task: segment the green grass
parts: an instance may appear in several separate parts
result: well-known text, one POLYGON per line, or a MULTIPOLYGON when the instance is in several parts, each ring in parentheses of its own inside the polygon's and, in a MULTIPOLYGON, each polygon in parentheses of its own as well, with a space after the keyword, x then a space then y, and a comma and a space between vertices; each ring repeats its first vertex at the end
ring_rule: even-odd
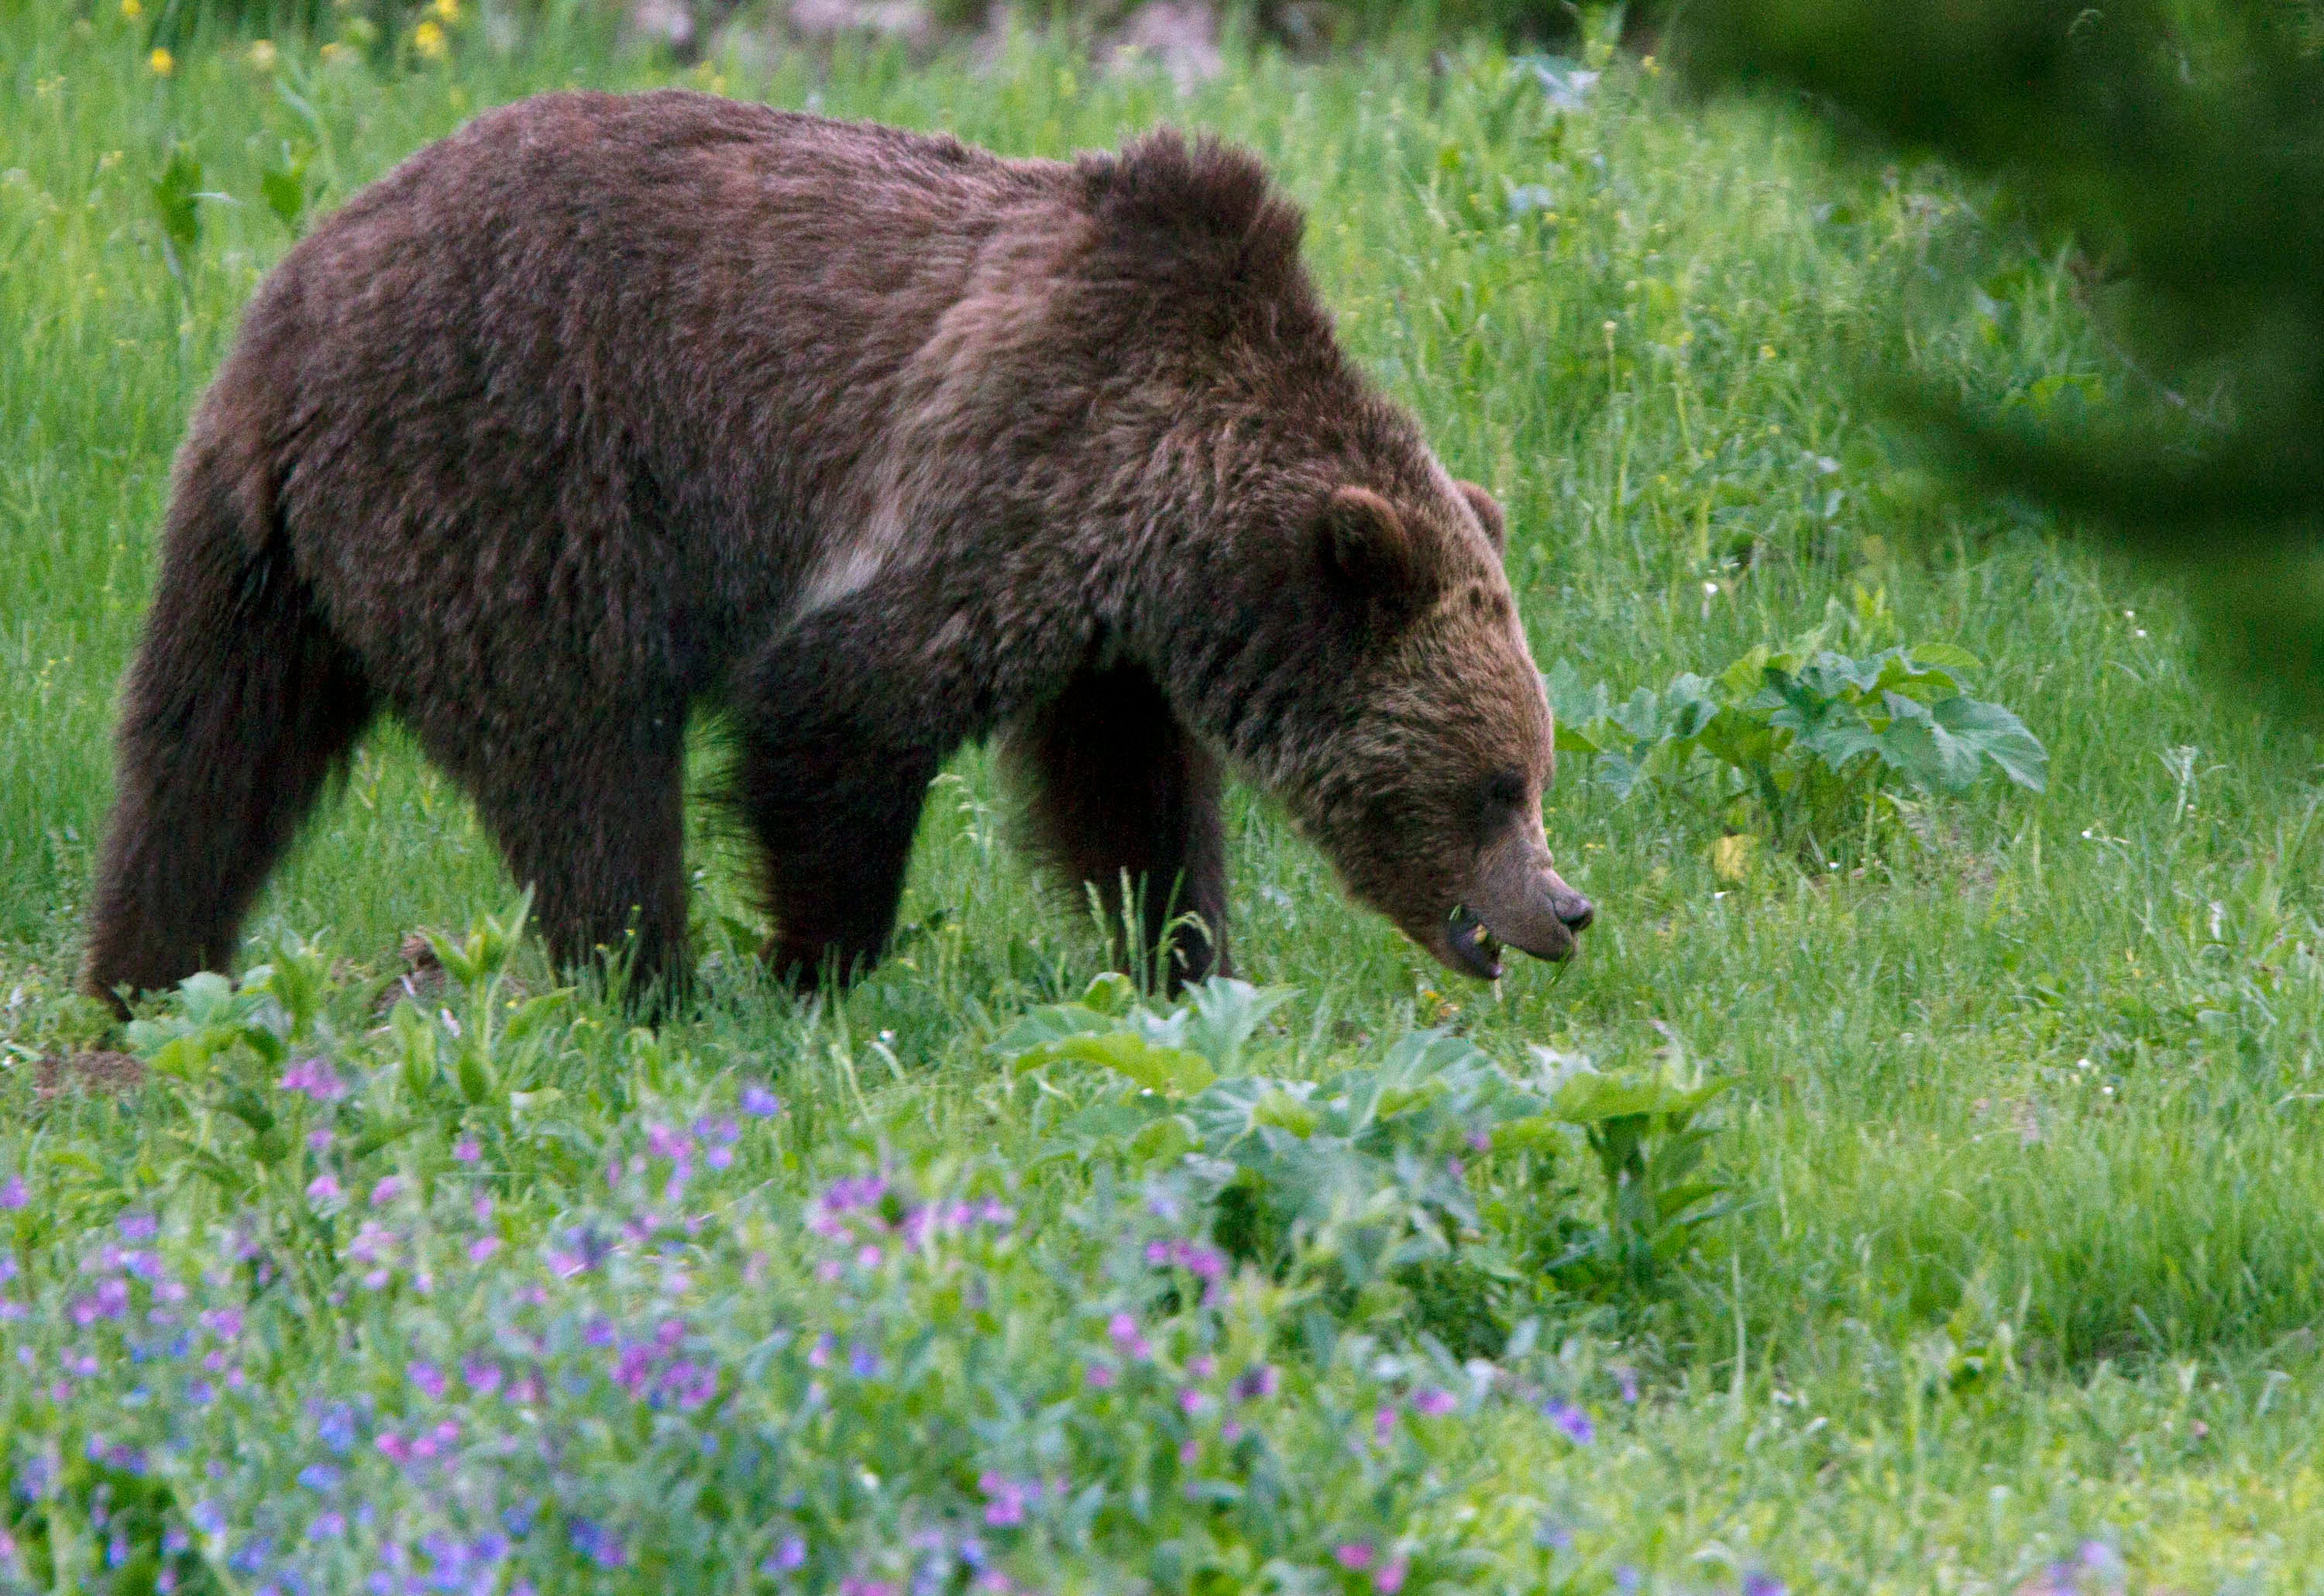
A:
MULTIPOLYGON (((1625 687, 1724 663, 1877 590, 1903 639, 1954 641, 1984 660, 1978 690, 2021 713, 2053 755, 2045 798, 1998 785, 1824 843, 1821 862, 1770 848, 1742 882, 1713 876, 1721 816, 1676 791, 1615 802, 1570 763, 1547 815, 1562 870, 1601 907, 1582 958, 1564 973, 1521 964, 1497 991, 1459 986, 1334 891, 1327 868, 1255 798, 1233 808, 1234 921, 1245 974, 1299 988, 1282 1032, 1329 1051, 1444 1021, 1509 1061, 1535 1043, 1635 1065, 1673 1043, 1738 1081, 1714 1158, 1751 1203, 1662 1289, 1549 1309, 1572 1361, 1643 1370, 1641 1400, 1607 1403, 1586 1455, 1522 1407, 1481 1416, 1452 1488, 1481 1543, 1520 1547, 1543 1504, 1577 1533, 1593 1590, 1621 1563, 1675 1589, 1720 1587, 1762 1565, 1803 1589, 2007 1591, 2093 1537, 2118 1549, 2135 1589, 2311 1591, 2323 1566, 2324 1143, 2315 747, 2197 676, 2172 597, 2003 509, 1949 509, 1866 414, 1853 374, 1908 353, 1942 377, 2010 393, 2061 373, 2119 381, 2058 274, 1983 233, 1965 197, 1930 173, 1832 175, 1788 124, 1753 110, 1683 108, 1637 68, 1615 65, 1586 109, 1554 113, 1528 74, 1477 51, 1440 80, 1407 52, 1308 67, 1250 59, 1186 99, 1024 42, 983 70, 876 55, 713 63, 687 79, 772 102, 936 128, 1013 153, 1059 154, 1175 118, 1257 146, 1311 212, 1310 257, 1355 352, 1424 421, 1450 466, 1492 485, 1510 511, 1510 567, 1536 652, 1625 687), (1926 263, 1982 262, 1990 313, 1928 283, 1926 263), (1971 1380, 1947 1352, 1992 1351, 2006 1324, 2010 1370, 1971 1380)), ((171 450, 253 284, 291 238, 259 198, 262 169, 303 154, 325 207, 484 106, 563 83, 625 88, 673 76, 570 29, 499 54, 470 17, 447 63, 329 61, 288 41, 270 75, 231 40, 192 45, 158 77, 132 23, 45 0, 0 0, 0 974, 10 1057, 0 1085, 0 1172, 26 1171, 44 1211, 18 1244, 63 1245, 130 1201, 175 1204, 176 1099, 36 1098, 32 1061, 95 1036, 68 992, 94 844, 106 814, 110 703, 148 595, 171 450), (165 265, 152 185, 178 147, 202 162, 201 237, 180 284, 165 265)), ((771 1180, 802 1191, 819 1144, 1022 1160, 1038 1142, 1039 1095, 1003 1085, 987 1046, 1026 1007, 1075 993, 1100 966, 1099 937, 1007 851, 1004 798, 973 753, 932 790, 893 958, 835 1008, 770 993, 747 969, 748 895, 712 828, 702 830, 696 916, 711 995, 662 1033, 657 1078, 706 1091, 736 1069, 771 1075, 802 1137, 771 1180)), ((461 925, 515 897, 463 800, 392 733, 378 736, 262 908, 255 931, 327 932, 352 982, 383 979, 410 927, 461 925)), ((611 1014, 586 1003, 556 1066, 577 1135, 611 1135, 628 1099, 582 1088, 633 1063, 611 1014)), ((548 1167, 520 1178, 537 1225, 570 1200, 548 1167)))

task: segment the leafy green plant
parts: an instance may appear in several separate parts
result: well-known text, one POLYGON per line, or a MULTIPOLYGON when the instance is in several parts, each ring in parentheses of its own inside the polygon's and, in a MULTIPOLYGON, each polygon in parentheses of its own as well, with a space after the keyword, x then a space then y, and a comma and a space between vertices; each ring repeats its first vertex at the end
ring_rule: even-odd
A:
POLYGON ((1689 1070, 1682 1058, 1652 1073, 1600 1074, 1582 1061, 1564 1069, 1552 1101, 1556 1120, 1580 1130, 1600 1169, 1603 1185, 1603 1222, 1579 1227, 1545 1267, 1569 1287, 1598 1290, 1647 1287, 1692 1245, 1700 1229, 1741 1207, 1726 1185, 1702 1173, 1712 1130, 1703 1121, 1704 1111, 1734 1083, 1729 1079, 1705 1079, 1698 1068, 1689 1070))
POLYGON ((1941 642, 1894 646, 1858 658, 1824 646, 1822 627, 1784 646, 1758 645, 1711 678, 1683 672, 1660 691, 1642 687, 1618 703, 1603 682, 1587 687, 1570 662, 1561 660, 1544 678, 1557 721, 1557 747, 1591 756, 1592 779, 1624 798, 1643 786, 1698 783, 1715 805, 1760 807, 1779 833, 1814 832, 1854 817, 1868 797, 1895 783, 1923 795, 1961 794, 1992 770, 2034 793, 2045 789, 2048 751, 2016 715, 2000 705, 1971 696, 1966 674, 1981 667, 1968 651, 1941 642))
POLYGON ((1157 1013, 1131 1001, 1128 982, 1106 975, 1077 1003, 1047 1006, 1029 1014, 994 1045, 1019 1073, 1034 1073, 1060 1109, 1044 1147, 1045 1158, 1187 1167, 1216 1211, 1213 1234, 1230 1254, 1280 1272, 1291 1258, 1325 1267, 1346 1302, 1449 1263, 1505 1283, 1522 1279, 1517 1258, 1541 1251, 1534 1236, 1555 1237, 1546 1267, 1582 1286, 1642 1286, 1683 1250, 1699 1227, 1731 1210, 1722 1186, 1697 1176, 1710 1132, 1699 1114, 1725 1084, 1593 1070, 1585 1059, 1538 1052, 1536 1078, 1511 1074, 1468 1040, 1441 1029, 1413 1031, 1375 1062, 1338 1064, 1316 1080, 1252 1068, 1245 1057, 1261 1021, 1292 993, 1213 977, 1178 1008, 1157 1013), (1470 1162, 1492 1154, 1533 1154, 1535 1162, 1513 1232, 1480 1212, 1470 1162), (1582 1146, 1595 1153, 1605 1181, 1606 1222, 1591 1226, 1549 1176, 1582 1146), (1067 1061, 1100 1065, 1117 1080, 1077 1094, 1047 1070, 1067 1061))

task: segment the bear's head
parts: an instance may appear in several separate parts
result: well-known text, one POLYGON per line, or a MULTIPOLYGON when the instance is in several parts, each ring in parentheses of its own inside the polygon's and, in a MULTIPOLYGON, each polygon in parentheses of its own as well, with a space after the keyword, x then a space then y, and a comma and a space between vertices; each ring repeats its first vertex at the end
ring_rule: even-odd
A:
POLYGON ((1503 512, 1487 492, 1434 469, 1400 487, 1343 483, 1323 494, 1290 541, 1306 544, 1317 601, 1307 610, 1317 658, 1333 660, 1335 681, 1317 693, 1325 710, 1275 783, 1359 899, 1379 910, 1451 969, 1488 980, 1499 976, 1503 943, 1551 961, 1568 957, 1593 908, 1554 871, 1542 821, 1542 798, 1554 776, 1553 717, 1502 568, 1503 512))
POLYGON ((1503 570, 1504 514, 1487 491, 1447 474, 1408 413, 1379 394, 1344 356, 1299 255, 1303 219, 1248 152, 1164 132, 1083 165, 1094 223, 1077 310, 1112 392, 1134 396, 1109 413, 1119 457, 1106 475, 1135 528, 1172 523, 1189 532, 1169 561, 1148 566, 1141 650, 1183 716, 1285 804, 1337 867, 1352 895, 1383 913, 1452 970, 1489 980, 1499 976, 1502 943, 1554 961, 1569 957, 1593 909, 1553 868, 1540 809, 1554 770, 1553 716, 1503 570))

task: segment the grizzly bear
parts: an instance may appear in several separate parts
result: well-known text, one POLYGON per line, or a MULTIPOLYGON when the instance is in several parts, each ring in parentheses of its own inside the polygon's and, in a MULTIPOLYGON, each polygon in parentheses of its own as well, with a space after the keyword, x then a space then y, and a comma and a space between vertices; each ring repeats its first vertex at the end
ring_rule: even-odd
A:
POLYGON ((771 965, 792 979, 859 973, 889 938, 927 786, 964 742, 996 735, 1025 783, 1033 839, 1068 881, 1088 883, 1174 983, 1227 969, 1222 764, 1271 791, 1335 863, 1349 889, 1453 969, 1496 977, 1500 943, 1563 958, 1591 909, 1553 870, 1539 811, 1552 768, 1552 719, 1501 567, 1502 514, 1484 490, 1451 478, 1407 418, 1351 366, 1298 256, 1303 221, 1248 152, 1164 132, 1068 162, 1005 159, 940 138, 665 91, 549 94, 486 114, 356 194, 263 280, 177 460, 157 595, 124 693, 115 807, 97 881, 86 980, 113 1001, 227 964, 254 895, 375 712, 390 709, 473 798, 560 963, 624 958, 641 985, 684 976, 681 762, 689 713, 717 712, 737 744, 731 798, 761 856, 771 965))

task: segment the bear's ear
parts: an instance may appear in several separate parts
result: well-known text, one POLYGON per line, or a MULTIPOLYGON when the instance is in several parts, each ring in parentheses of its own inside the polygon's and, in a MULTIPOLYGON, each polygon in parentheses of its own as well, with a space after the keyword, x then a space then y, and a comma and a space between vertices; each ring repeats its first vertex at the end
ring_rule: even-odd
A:
POLYGON ((1417 600, 1420 580, 1418 551, 1401 515, 1384 496, 1365 488, 1349 486, 1336 490, 1318 512, 1312 530, 1319 560, 1332 586, 1349 596, 1380 605, 1391 615, 1407 611, 1417 600))
POLYGON ((1480 485, 1468 481, 1457 481, 1456 486, 1481 523, 1489 541, 1497 550, 1505 550, 1505 517, 1503 510, 1492 494, 1480 485))

